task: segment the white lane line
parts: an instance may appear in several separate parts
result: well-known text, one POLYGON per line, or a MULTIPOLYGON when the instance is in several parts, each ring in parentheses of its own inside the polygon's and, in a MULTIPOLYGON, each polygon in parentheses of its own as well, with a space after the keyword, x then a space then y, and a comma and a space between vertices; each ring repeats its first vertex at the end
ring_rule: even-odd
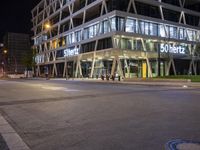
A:
POLYGON ((0 132, 5 141, 7 145, 10 150, 30 150, 30 148, 25 144, 21 138, 9 124, 3 117, 4 116, 0 115, 0 132))

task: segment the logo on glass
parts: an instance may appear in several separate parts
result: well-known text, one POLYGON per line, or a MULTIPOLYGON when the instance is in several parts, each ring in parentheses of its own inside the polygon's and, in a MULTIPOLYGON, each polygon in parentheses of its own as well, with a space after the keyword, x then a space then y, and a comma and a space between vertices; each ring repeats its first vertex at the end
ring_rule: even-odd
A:
POLYGON ((162 44, 164 43, 160 44, 160 52, 162 53, 166 53, 181 54, 186 54, 186 47, 181 45, 166 44, 162 44))

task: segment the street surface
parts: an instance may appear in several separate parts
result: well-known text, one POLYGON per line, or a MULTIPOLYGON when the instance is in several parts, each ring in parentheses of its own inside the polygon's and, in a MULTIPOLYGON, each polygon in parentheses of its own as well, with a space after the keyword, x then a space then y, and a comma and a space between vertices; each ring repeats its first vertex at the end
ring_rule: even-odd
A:
POLYGON ((21 79, 12 81, 0 80, 0 112, 3 117, 22 139, 31 150, 165 150, 166 144, 171 140, 178 139, 200 141, 200 89, 188 87, 190 88, 167 86, 151 86, 139 85, 111 84, 88 82, 57 80, 46 80, 42 79, 32 80, 26 80, 21 79))

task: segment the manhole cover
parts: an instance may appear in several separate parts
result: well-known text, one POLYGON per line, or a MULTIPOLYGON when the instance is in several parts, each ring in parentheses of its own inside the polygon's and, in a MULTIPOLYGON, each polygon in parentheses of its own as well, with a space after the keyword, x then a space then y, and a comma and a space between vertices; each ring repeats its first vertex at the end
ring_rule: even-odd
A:
POLYGON ((168 142, 166 146, 167 147, 166 150, 200 150, 200 142, 193 141, 189 140, 185 140, 177 139, 178 140, 173 140, 168 142))

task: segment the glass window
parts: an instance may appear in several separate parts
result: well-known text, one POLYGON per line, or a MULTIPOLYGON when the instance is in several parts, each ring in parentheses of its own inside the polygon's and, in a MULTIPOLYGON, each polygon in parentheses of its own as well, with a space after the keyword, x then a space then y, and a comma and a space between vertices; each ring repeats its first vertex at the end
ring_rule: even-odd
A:
POLYGON ((116 31, 116 17, 112 17, 114 18, 111 18, 111 27, 112 31, 116 31))
POLYGON ((124 31, 124 21, 125 23, 124 18, 120 17, 117 17, 117 31, 124 31))
POLYGON ((145 33, 145 23, 143 21, 139 21, 140 33, 143 34, 145 33))
POLYGON ((149 22, 145 22, 145 31, 144 31, 146 35, 149 35, 149 22))
POLYGON ((94 36, 98 35, 97 34, 97 24, 93 26, 94 30, 94 36))
POLYGON ((66 38, 67 44, 69 44, 69 35, 67 35, 66 38))
POLYGON ((197 31, 194 31, 193 29, 193 41, 197 41, 197 31))
POLYGON ((74 43, 75 41, 74 34, 72 33, 68 35, 67 35, 66 39, 67 37, 67 43, 70 44, 74 43))
POLYGON ((85 28, 84 31, 83 36, 83 40, 85 40, 89 38, 89 30, 88 32, 89 28, 85 28))
POLYGON ((89 26, 89 38, 92 38, 94 35, 94 30, 92 25, 90 28, 89 26))
POLYGON ((193 41, 193 34, 192 30, 187 30, 188 38, 189 41, 193 41))
POLYGON ((103 34, 104 33, 103 22, 101 22, 100 25, 100 34, 103 34))
POLYGON ((164 30, 164 25, 159 25, 159 30, 158 28, 159 34, 159 36, 164 37, 166 37, 165 28, 164 30))
POLYGON ((108 33, 109 31, 109 27, 108 20, 105 20, 103 23, 104 29, 104 33, 108 33))
POLYGON ((100 33, 103 34, 104 34, 110 31, 109 28, 110 30, 109 25, 107 20, 103 20, 105 21, 101 22, 100 27, 100 33))
POLYGON ((158 36, 158 24, 152 23, 150 23, 150 35, 154 36, 158 36))
POLYGON ((136 20, 132 19, 127 19, 126 24, 126 32, 131 32, 135 33, 136 31, 136 20))
POLYGON ((127 39, 123 38, 121 40, 121 49, 126 49, 127 47, 127 39))
POLYGON ((137 40, 136 45, 136 50, 143 50, 142 41, 141 40, 137 40))
POLYGON ((177 38, 177 27, 170 26, 169 28, 169 32, 170 38, 177 38))
POLYGON ((179 39, 184 40, 185 38, 185 29, 181 28, 179 30, 179 39))
POLYGON ((131 39, 128 39, 127 42, 127 49, 132 50, 133 48, 133 43, 131 39))
POLYGON ((81 41, 81 31, 76 31, 75 33, 75 37, 77 42, 81 41))

